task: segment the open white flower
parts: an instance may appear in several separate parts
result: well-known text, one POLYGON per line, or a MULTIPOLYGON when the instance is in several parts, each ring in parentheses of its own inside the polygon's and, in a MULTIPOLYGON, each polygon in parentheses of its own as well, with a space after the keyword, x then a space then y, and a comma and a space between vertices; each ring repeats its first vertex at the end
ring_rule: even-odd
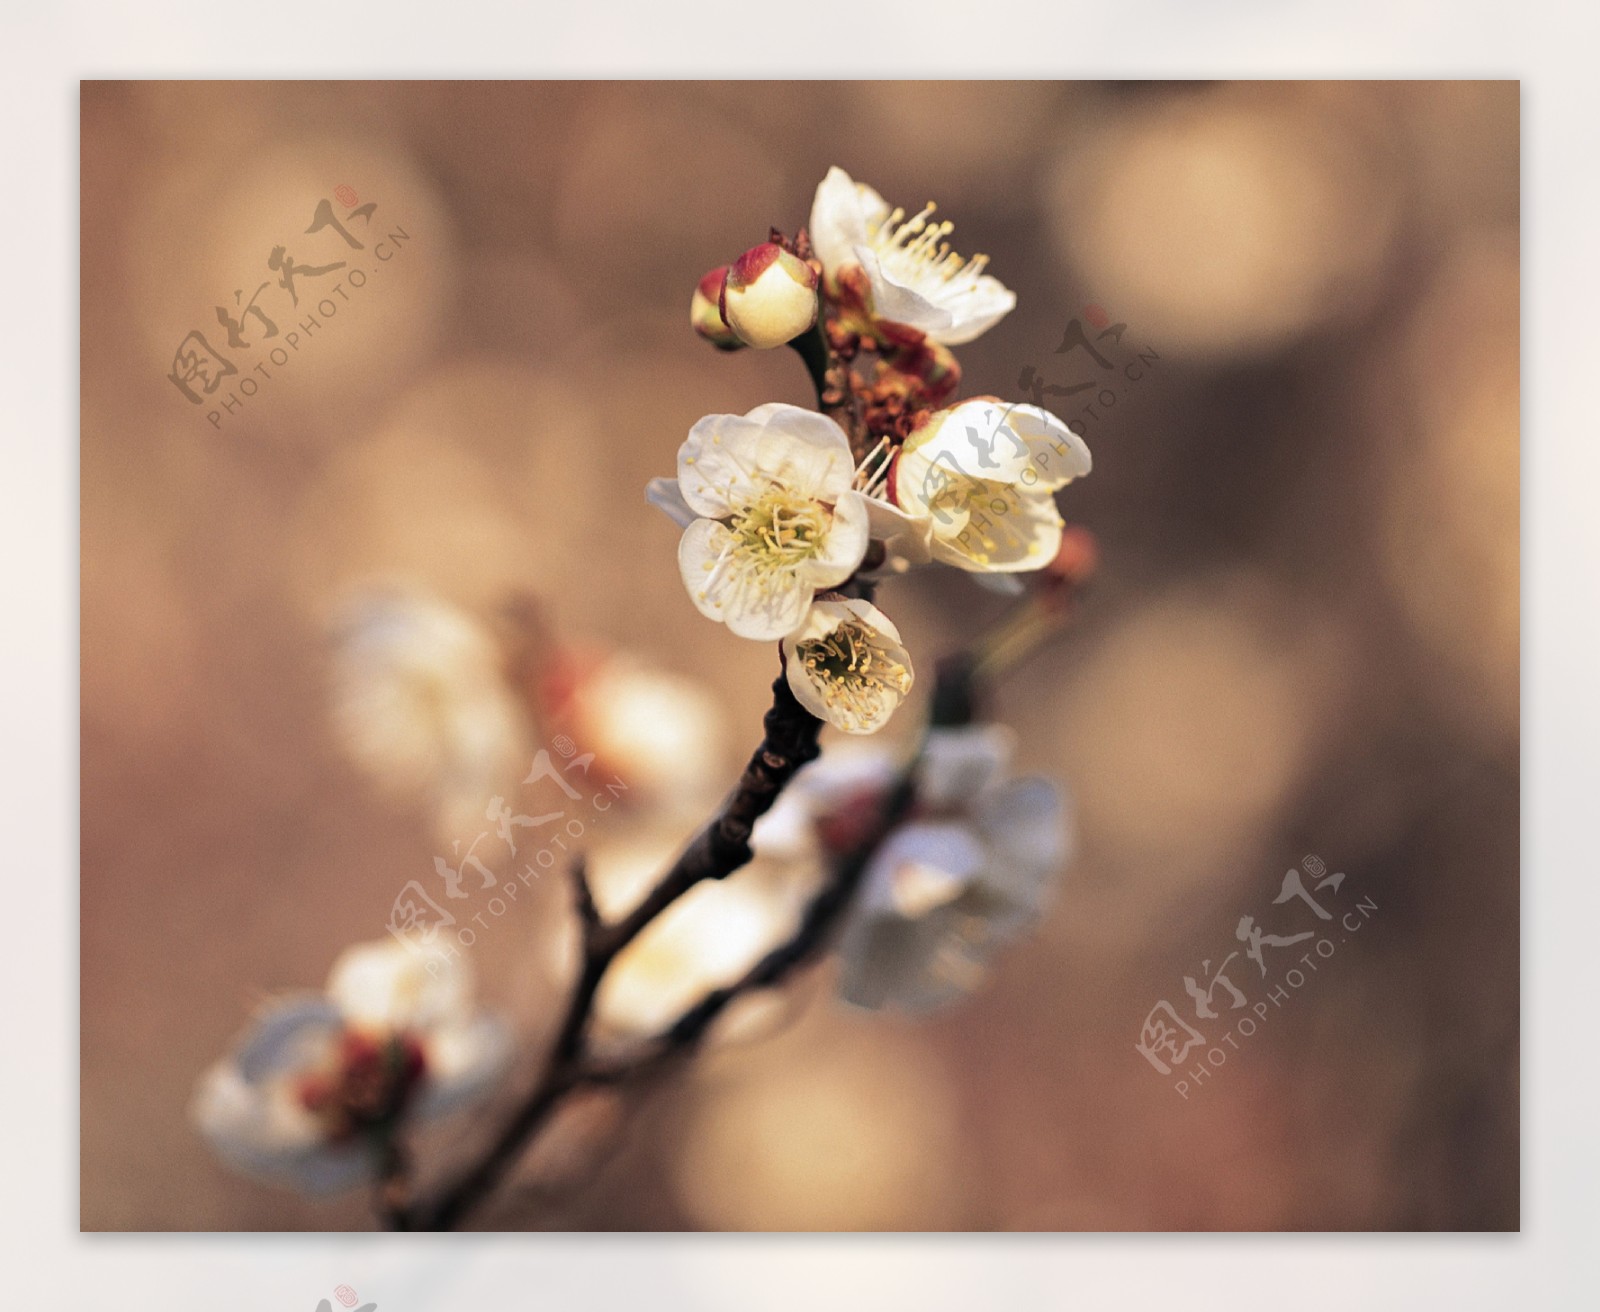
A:
POLYGON ((816 412, 776 402, 741 415, 711 415, 696 423, 679 452, 676 488, 670 481, 654 480, 647 495, 680 521, 692 512, 678 551, 680 571, 692 601, 703 614, 727 624, 736 635, 758 640, 778 640, 802 624, 815 592, 845 582, 861 562, 870 539, 866 499, 852 488, 856 473, 848 439, 836 423, 816 412))
POLYGON ((873 734, 885 724, 913 684, 911 661, 895 626, 880 610, 864 600, 837 597, 818 600, 812 605, 803 625, 782 641, 787 681, 798 701, 813 714, 850 734, 873 734))
POLYGON ((961 258, 944 240, 953 229, 952 223, 929 221, 936 207, 931 203, 910 218, 902 208, 892 208, 877 191, 834 166, 816 190, 808 231, 814 252, 835 285, 845 268, 860 267, 869 283, 873 316, 917 329, 948 347, 969 342, 988 330, 1016 305, 1016 296, 995 278, 983 272, 988 257, 961 258))
POLYGON ((1037 919, 1052 883, 1069 854, 1064 802, 1055 786, 1040 778, 1003 780, 1011 737, 996 725, 932 732, 919 773, 916 811, 876 851, 840 941, 842 997, 870 1010, 894 1006, 917 1012, 938 1008, 975 990, 997 952, 1037 919))
POLYGON ((933 414, 904 441, 890 480, 892 500, 903 512, 930 525, 933 559, 973 572, 1018 572, 1038 569, 1051 562, 1060 548, 1063 523, 1052 494, 1092 469, 1088 446, 1057 417, 1033 405, 1009 405, 979 398, 933 414))
POLYGON ((249 1174, 320 1194, 372 1179, 378 1168, 380 1143, 402 1118, 426 1118, 457 1109, 481 1097, 506 1066, 510 1052, 509 1034, 502 1021, 472 1008, 470 982, 463 962, 419 957, 394 940, 352 947, 336 963, 325 994, 288 995, 263 1006, 231 1054, 206 1071, 197 1088, 191 1115, 223 1160, 249 1174))
POLYGON ((504 676, 500 652, 491 634, 471 616, 431 597, 397 587, 377 587, 362 591, 347 604, 334 624, 332 651, 332 714, 337 734, 347 754, 377 781, 395 791, 423 796, 434 806, 437 835, 446 843, 473 829, 489 797, 505 791, 522 761, 528 737, 525 717, 504 676))

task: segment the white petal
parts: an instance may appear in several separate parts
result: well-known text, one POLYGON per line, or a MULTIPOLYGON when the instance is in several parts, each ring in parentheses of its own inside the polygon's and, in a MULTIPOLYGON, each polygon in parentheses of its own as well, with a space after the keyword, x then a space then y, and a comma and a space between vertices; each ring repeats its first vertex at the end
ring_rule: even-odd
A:
POLYGON ((1059 418, 1037 406, 1023 404, 1009 407, 1008 421, 1010 427, 1028 446, 1032 466, 1043 488, 1055 490, 1092 471, 1092 456, 1085 442, 1059 418))
POLYGON ((652 478, 646 486, 646 500, 659 508, 681 527, 686 527, 698 517, 685 500, 677 479, 652 478))
POLYGON ((463 612, 425 596, 394 588, 365 589, 341 610, 333 635, 333 717, 337 733, 347 753, 381 782, 401 792, 427 795, 436 800, 456 787, 463 775, 477 781, 511 768, 521 753, 522 717, 503 679, 497 642, 484 626, 463 612))
POLYGON ((793 780, 782 796, 799 798, 814 813, 826 812, 863 793, 885 792, 899 775, 900 763, 895 753, 875 745, 857 742, 838 745, 804 768, 793 780))
POLYGON ((892 644, 899 644, 903 641, 897 627, 889 617, 870 602, 859 598, 848 598, 842 604, 845 609, 889 640, 892 644))
POLYGON ((995 857, 987 882, 1012 900, 1037 911, 1045 889, 1067 863, 1071 846, 1070 820, 1063 795, 1055 785, 1042 778, 1031 777, 1011 781, 981 798, 977 806, 978 822, 995 857))
POLYGON ((920 450, 908 444, 897 458, 893 482, 896 503, 913 520, 927 523, 930 547, 937 537, 955 537, 964 530, 970 518, 970 513, 965 504, 965 494, 976 485, 961 469, 953 469, 946 458, 934 463, 920 450))
POLYGON ((691 509, 707 518, 723 518, 759 495, 766 485, 754 475, 754 449, 764 425, 745 416, 714 414, 699 419, 680 448, 677 469, 680 494, 691 509))
POLYGON ((325 1145, 316 1151, 307 1153, 272 1173, 281 1176, 285 1183, 305 1194, 324 1195, 344 1191, 366 1183, 377 1176, 377 1161, 366 1143, 356 1141, 325 1145))
POLYGON ((697 519, 687 527, 679 543, 678 560, 680 575, 693 603, 702 614, 719 622, 724 621, 723 598, 729 585, 726 566, 719 570, 724 554, 730 551, 735 542, 733 533, 720 521, 712 519, 697 519))
POLYGON ((751 414, 761 413, 762 432, 753 456, 754 466, 763 487, 776 482, 804 496, 831 503, 839 501, 852 486, 855 472, 854 459, 847 436, 835 421, 813 410, 782 403, 769 403, 751 414))
POLYGON ((428 1117, 444 1115, 477 1101, 487 1094, 509 1065, 512 1051, 512 1037, 509 1027, 497 1017, 482 1013, 467 1023, 445 1027, 427 1036, 425 1047, 425 1078, 416 1106, 417 1116, 428 1117))
POLYGON ((812 249, 828 274, 834 274, 846 264, 854 262, 854 248, 869 240, 867 207, 860 188, 843 169, 833 166, 816 189, 808 227, 812 249))
POLYGON ((818 554, 798 567, 799 576, 816 590, 841 584, 854 573, 864 557, 870 538, 868 511, 863 498, 855 492, 847 492, 834 508, 829 527, 819 546, 818 554))
POLYGON ((969 577, 978 586, 996 595, 1008 597, 1020 596, 1026 591, 1026 587, 1021 580, 1011 574, 1000 574, 972 572, 969 577))
POLYGON ((253 1083, 261 1083, 314 1063, 319 1060, 343 1025, 343 1017, 335 1004, 322 995, 303 993, 276 999, 255 1013, 230 1058, 243 1078, 253 1083))
POLYGON ((722 705, 707 685, 656 669, 624 656, 605 657, 580 681, 569 703, 574 738, 608 762, 648 806, 688 804, 720 787, 725 728, 722 705))
POLYGON ((909 461, 918 470, 923 462, 948 470, 953 476, 1012 485, 1037 476, 1028 474, 1032 451, 1010 423, 1010 407, 986 400, 963 402, 917 431, 907 442, 902 458, 903 469, 909 461))
POLYGON ((986 484, 970 521, 954 532, 941 531, 935 515, 934 559, 971 571, 1014 572, 1037 570, 1050 563, 1060 550, 1064 524, 1049 492, 1028 493, 998 484, 986 484))
POLYGON ((335 962, 326 991, 347 1019, 357 1024, 395 1030, 433 1026, 466 1014, 472 990, 470 970, 463 957, 451 960, 436 956, 421 957, 399 942, 392 939, 349 947, 335 962))
POLYGON ((838 952, 841 962, 839 994, 850 1005, 869 1010, 884 1010, 912 986, 926 956, 922 943, 922 927, 894 916, 857 913, 850 919, 841 935, 838 952))
POLYGON ((767 403, 744 416, 708 415, 696 424, 680 450, 678 469, 681 495, 691 509, 709 518, 723 518, 748 504, 776 484, 820 501, 836 502, 853 483, 854 464, 847 436, 836 423, 815 411, 783 403, 767 403))
POLYGON ((866 182, 856 181, 855 185, 868 233, 880 227, 890 214, 893 208, 876 189, 866 182))
POLYGON ((830 722, 833 713, 826 703, 818 687, 809 676, 802 662, 795 654, 791 639, 785 639, 783 650, 785 659, 784 664, 786 682, 796 699, 804 709, 819 720, 830 722))
POLYGON ((880 846, 870 862, 861 895, 863 910, 889 912, 907 919, 919 919, 937 907, 953 902, 982 871, 987 854, 974 831, 965 824, 948 821, 919 821, 902 825, 880 846))
POLYGON ((759 579, 730 562, 720 597, 724 621, 734 635, 758 641, 778 641, 802 625, 814 594, 815 589, 793 573, 772 574, 759 579))
POLYGON ((950 347, 969 343, 993 326, 1016 306, 1016 295, 991 275, 981 275, 975 284, 944 303, 944 307, 953 317, 949 327, 928 332, 932 339, 950 347))
POLYGON ((932 520, 928 514, 913 514, 880 497, 867 497, 855 492, 866 505, 870 538, 884 543, 885 553, 884 569, 895 570, 927 563, 931 558, 932 520))
POLYGON ((852 1005, 874 1010, 897 1007, 911 1013, 927 1013, 967 996, 983 979, 984 969, 955 927, 960 922, 946 909, 914 922, 886 916, 861 916, 846 928, 839 951, 843 962, 839 988, 842 999, 852 1005))
POLYGON ((192 1118, 215 1152, 235 1169, 260 1179, 277 1180, 311 1192, 326 1192, 358 1183, 373 1172, 369 1155, 357 1147, 327 1143, 321 1124, 293 1099, 286 1084, 258 1085, 244 1079, 235 1066, 224 1060, 203 1074, 190 1109, 192 1118))
POLYGON ((816 847, 813 810, 804 799, 797 795, 795 780, 781 793, 769 810, 756 820, 751 832, 751 844, 758 858, 797 859, 811 855, 816 847))
POLYGON ((965 806, 996 779, 1002 776, 1009 765, 1015 747, 1015 733, 1004 725, 988 723, 952 728, 933 728, 929 732, 919 764, 918 797, 934 810, 965 806))
POLYGON ((869 246, 861 245, 854 250, 856 260, 866 272, 872 288, 872 312, 878 318, 917 329, 937 339, 936 334, 951 327, 954 321, 950 313, 915 290, 896 280, 885 271, 877 254, 869 246))

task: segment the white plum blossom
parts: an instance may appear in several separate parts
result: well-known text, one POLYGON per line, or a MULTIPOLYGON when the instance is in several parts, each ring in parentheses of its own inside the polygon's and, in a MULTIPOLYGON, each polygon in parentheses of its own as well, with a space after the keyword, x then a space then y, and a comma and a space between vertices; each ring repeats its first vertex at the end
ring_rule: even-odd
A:
POLYGON ((403 1119, 426 1119, 458 1109, 484 1096, 509 1062, 509 1032, 500 1020, 474 1008, 465 963, 418 955, 394 940, 351 947, 336 962, 325 992, 287 995, 264 1004, 229 1056, 213 1065, 200 1080, 190 1111, 198 1127, 223 1159, 245 1173, 317 1194, 347 1188, 373 1178, 379 1169, 378 1144, 403 1119))
POLYGON ((779 640, 803 623, 815 592, 844 583, 861 563, 870 539, 867 500, 852 488, 856 472, 847 437, 830 418, 792 405, 773 402, 741 415, 711 415, 697 422, 679 451, 677 485, 657 479, 648 495, 677 518, 691 513, 678 552, 680 572, 695 607, 739 636, 759 640, 779 640))
POLYGON ((1033 405, 1006 405, 991 399, 976 399, 933 414, 906 439, 894 464, 890 496, 903 513, 929 526, 933 559, 968 571, 1005 573, 1036 570, 1048 564, 1059 551, 1064 525, 1052 494, 1092 469, 1091 455, 1083 440, 1054 415, 1033 405))
POLYGON ((850 734, 871 734, 883 727, 912 686, 913 673, 909 656, 892 621, 866 600, 835 596, 814 601, 803 625, 782 640, 787 682, 798 701, 815 716, 850 734))
POLYGON ((861 269, 870 288, 870 311, 877 318, 917 329, 936 342, 950 347, 971 341, 993 326, 1016 305, 1016 295, 984 271, 988 257, 961 258, 944 240, 954 228, 948 221, 930 221, 936 207, 931 203, 909 218, 903 209, 891 207, 877 191, 834 166, 817 188, 808 229, 813 251, 836 286, 842 272, 852 266, 861 269))
MULTIPOLYGON (((927 1011, 953 1001, 977 988, 997 951, 1035 921, 1070 850, 1068 818, 1061 793, 1045 779, 1007 779, 1013 736, 1001 725, 931 729, 917 768, 913 810, 874 852, 839 939, 840 991, 846 1001, 865 1008, 927 1011)), ((868 836, 902 766, 893 753, 863 744, 850 751, 832 751, 802 771, 757 830, 758 854, 811 855, 825 863, 849 855, 868 836)))
POLYGON ((347 754, 381 784, 395 792, 423 797, 433 806, 437 836, 446 843, 475 829, 487 799, 513 784, 529 743, 526 717, 505 677, 501 652, 493 636, 473 617, 437 599, 396 586, 366 588, 350 600, 337 618, 332 635, 332 716, 336 733, 347 754))
POLYGON ((1036 920, 1070 849, 1064 803, 1058 788, 1042 778, 1005 779, 1012 738, 1002 727, 979 726, 931 731, 919 767, 916 810, 875 852, 840 940, 842 997, 869 1010, 897 1006, 913 1012, 933 1010, 975 990, 997 952, 1036 920))

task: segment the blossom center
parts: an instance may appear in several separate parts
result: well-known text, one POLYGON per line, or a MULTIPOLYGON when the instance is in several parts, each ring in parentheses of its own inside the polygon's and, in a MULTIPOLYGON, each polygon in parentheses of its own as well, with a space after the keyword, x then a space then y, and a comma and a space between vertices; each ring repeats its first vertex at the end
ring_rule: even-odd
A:
POLYGON ((759 568, 778 570, 791 568, 820 554, 829 524, 828 512, 822 504, 781 487, 772 487, 733 516, 731 530, 736 540, 735 549, 747 562, 759 568))
POLYGON ((1015 486, 975 478, 963 473, 949 473, 939 469, 937 488, 923 488, 935 536, 979 565, 987 566, 1000 554, 1027 544, 1027 496, 1015 486))
POLYGON ((340 1035, 328 1066, 299 1077, 295 1091, 302 1106, 321 1121, 330 1140, 345 1139, 363 1129, 380 1126, 394 1120, 416 1090, 426 1068, 425 1056, 418 1042, 408 1034, 376 1036, 356 1029, 347 1029, 340 1035))
POLYGON ((903 697, 913 681, 909 667, 879 641, 873 630, 858 622, 847 619, 826 635, 798 642, 795 652, 819 690, 825 705, 840 716, 836 722, 844 729, 857 729, 872 724, 881 714, 885 699, 903 697))

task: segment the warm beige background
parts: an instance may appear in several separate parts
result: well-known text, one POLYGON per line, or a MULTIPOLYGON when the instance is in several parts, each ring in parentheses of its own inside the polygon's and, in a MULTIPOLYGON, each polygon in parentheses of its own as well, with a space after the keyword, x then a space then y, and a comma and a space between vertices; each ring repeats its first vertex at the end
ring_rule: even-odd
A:
MULTIPOLYGON (((345 585, 377 572, 412 576, 462 604, 487 607, 511 586, 538 590, 570 631, 633 647, 724 692, 737 742, 754 738, 772 654, 699 619, 676 581, 673 527, 643 504, 642 489, 701 413, 809 397, 787 353, 717 357, 682 322, 693 280, 779 225, 794 229, 832 161, 910 206, 932 196, 1022 299, 1003 325, 963 352, 967 392, 1013 393, 1024 364, 1067 381, 1055 347, 1067 319, 1100 302, 1162 362, 1088 432, 1097 470, 1061 504, 1102 538, 1107 563, 1077 631, 1008 686, 1002 712, 1024 731, 1023 761, 1070 782, 1079 800, 1082 849, 1050 917, 971 1005, 921 1025, 841 1013, 817 978, 805 1017, 768 1044, 718 1054, 697 1078, 649 1102, 592 1184, 559 1205, 516 1196, 484 1223, 579 1228, 1498 1228, 1517 1225, 1518 93, 1515 84, 1073 86, 1057 85, 89 84, 83 95, 82 1225, 89 1229, 301 1229, 365 1225, 361 1200, 312 1204, 232 1178, 215 1165, 184 1116, 191 1086, 264 989, 318 984, 342 944, 378 933, 394 889, 429 856, 425 820, 382 800, 336 753, 325 719, 323 621, 345 585), (1372 924, 1188 1104, 1132 1051, 1144 1013, 1269 904, 1284 868, 1315 851, 1381 907, 1372 924), (219 345, 212 306, 268 276, 263 261, 341 183, 415 238, 290 368, 218 433, 165 380, 177 341, 197 326, 219 345)), ((937 652, 996 604, 959 578, 928 575, 885 593, 917 652, 937 652)), ((547 933, 553 902, 483 947, 484 990, 534 1023, 549 1001, 514 935, 547 933)))

